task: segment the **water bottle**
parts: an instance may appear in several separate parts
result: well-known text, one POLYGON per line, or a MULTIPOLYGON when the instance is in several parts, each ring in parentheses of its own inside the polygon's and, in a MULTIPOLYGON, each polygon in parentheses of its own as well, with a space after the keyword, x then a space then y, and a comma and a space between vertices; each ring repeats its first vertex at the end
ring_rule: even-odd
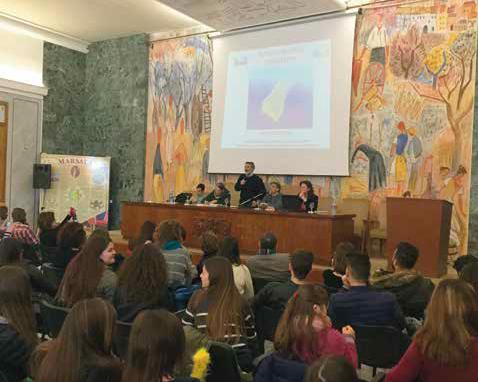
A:
POLYGON ((175 193, 171 192, 169 194, 169 202, 170 204, 174 204, 174 200, 175 198, 174 199, 174 194, 175 193))

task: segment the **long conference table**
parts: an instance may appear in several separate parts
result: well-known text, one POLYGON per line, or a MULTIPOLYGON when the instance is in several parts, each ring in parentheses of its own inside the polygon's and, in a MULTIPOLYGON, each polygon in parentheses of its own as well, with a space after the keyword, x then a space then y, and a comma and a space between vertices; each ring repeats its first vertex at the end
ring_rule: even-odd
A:
POLYGON ((314 263, 323 265, 329 264, 331 256, 337 244, 343 241, 352 241, 354 230, 354 214, 349 214, 282 212, 235 208, 231 207, 190 205, 141 202, 122 202, 121 211, 121 234, 126 239, 135 237, 144 221, 148 220, 158 223, 164 220, 171 219, 177 220, 187 231, 186 246, 193 248, 201 248, 200 235, 207 230, 212 230, 222 236, 231 235, 237 238, 239 242, 240 252, 246 254, 255 254, 258 249, 258 243, 263 234, 270 232, 274 233, 278 239, 277 252, 291 253, 298 249, 305 249, 314 253, 314 263))

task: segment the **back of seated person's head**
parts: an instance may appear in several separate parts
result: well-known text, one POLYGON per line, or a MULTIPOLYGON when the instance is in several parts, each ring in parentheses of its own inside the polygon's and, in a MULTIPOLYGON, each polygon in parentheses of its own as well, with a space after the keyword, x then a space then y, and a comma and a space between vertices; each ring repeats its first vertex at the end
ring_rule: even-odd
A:
POLYGON ((463 268, 467 265, 471 263, 478 262, 478 257, 471 255, 468 255, 464 256, 459 256, 455 261, 453 265, 453 267, 456 271, 458 275, 460 274, 463 268))
POLYGON ((217 236, 213 231, 209 230, 204 232, 201 236, 201 249, 205 255, 211 256, 216 255, 219 249, 219 240, 217 236))
POLYGON ((241 264, 239 246, 238 241, 235 237, 231 236, 226 236, 222 242, 219 246, 218 255, 227 258, 233 265, 237 265, 241 264))
POLYGON ((337 246, 334 252, 333 257, 333 263, 334 271, 339 274, 344 275, 346 270, 346 255, 351 252, 355 251, 355 247, 352 243, 348 242, 340 242, 337 246))
POLYGON ((420 353, 428 360, 436 362, 441 366, 466 368, 477 359, 472 359, 471 342, 478 334, 478 296, 474 288, 465 281, 458 279, 444 279, 436 286, 426 310, 425 322, 415 335, 414 340, 420 353))
POLYGON ((276 252, 277 240, 276 236, 271 232, 269 232, 264 234, 261 238, 259 243, 260 245, 260 254, 264 254, 265 255, 269 254, 273 254, 276 252))
POLYGON ((101 237, 108 241, 108 242, 112 242, 112 239, 109 232, 105 229, 100 228, 96 228, 91 234, 90 237, 94 237, 96 236, 101 237))
POLYGON ((0 241, 0 267, 5 265, 14 264, 20 263, 22 259, 23 247, 21 243, 13 238, 7 237, 0 241))
POLYGON ((142 225, 140 229, 138 237, 142 242, 143 243, 147 241, 153 241, 153 235, 155 230, 157 226, 154 222, 147 220, 142 225))
POLYGON ((118 285, 127 300, 142 303, 149 303, 154 304, 163 298, 160 292, 167 287, 167 267, 165 259, 159 247, 151 243, 138 245, 133 251, 132 255, 127 258, 121 266, 118 277, 118 285))
POLYGON ((83 225, 77 222, 68 222, 61 228, 58 234, 57 239, 57 246, 64 249, 71 249, 73 248, 78 249, 82 247, 85 242, 86 238, 86 233, 84 229, 83 225))
POLYGON ((160 223, 160 224, 156 229, 154 237, 158 244, 162 247, 168 243, 173 241, 182 242, 181 233, 182 235, 181 228, 179 222, 173 219, 169 219, 171 220, 166 220, 160 223))
POLYGON ((12 218, 13 222, 17 222, 21 223, 26 224, 26 213, 24 209, 20 208, 14 208, 12 212, 12 218))
POLYGON ((290 270, 295 277, 299 280, 304 280, 310 272, 312 268, 313 260, 314 256, 311 252, 304 250, 297 250, 293 252, 290 258, 290 270))
POLYGON ((35 377, 35 382, 47 382, 80 381, 86 366, 92 367, 97 366, 112 368, 116 366, 118 376, 120 372, 120 363, 111 355, 114 330, 116 321, 116 311, 108 301, 98 298, 81 300, 74 305, 68 314, 57 338, 38 348, 32 358, 32 362, 37 368, 33 373, 35 377))
POLYGON ((128 353, 125 369, 123 373, 123 381, 158 381, 169 380, 170 376, 174 375, 176 366, 182 361, 185 353, 186 343, 184 330, 179 319, 173 314, 165 310, 147 310, 140 313, 134 321, 129 338, 128 353))
POLYGON ((346 255, 346 274, 348 278, 361 283, 367 283, 369 279, 370 275, 371 265, 370 258, 366 255, 360 252, 356 251, 346 255))
POLYGON ((29 276, 22 268, 15 266, 4 266, 0 268, 0 315, 18 334, 29 346, 36 346, 38 339, 36 332, 36 323, 34 315, 31 294, 32 294, 29 276))
POLYGON ((49 229, 53 228, 53 224, 55 223, 55 217, 54 212, 50 211, 44 211, 39 214, 38 221, 38 226, 41 231, 49 230, 49 229))
POLYGON ((328 295, 326 290, 322 286, 311 284, 306 284, 300 286, 288 302, 285 310, 281 317, 276 330, 274 338, 274 346, 277 351, 287 356, 293 356, 300 359, 304 362, 309 363, 321 356, 321 344, 318 344, 317 327, 327 328, 330 321, 327 315, 328 295))
POLYGON ((5 220, 8 218, 8 207, 6 206, 0 206, 0 219, 5 220))
POLYGON ((397 246, 393 257, 393 261, 395 268, 406 269, 413 269, 417 261, 419 256, 419 252, 418 248, 411 244, 407 242, 400 242, 397 246))
POLYGON ((354 368, 346 358, 339 356, 323 356, 309 367, 305 377, 304 382, 354 382, 358 381, 357 373, 354 368))
POLYGON ((105 265, 112 265, 103 263, 103 255, 108 252, 111 242, 105 235, 91 235, 87 240, 78 254, 69 262, 58 290, 57 297, 65 306, 70 307, 83 299, 96 297, 98 285, 105 270, 105 265))
MULTIPOLYGON (((472 285, 477 293, 478 293, 478 262, 472 262, 463 267, 463 268, 459 275, 460 279, 472 285)), ((1 241, 0 243, 0 248, 1 246, 1 241)))

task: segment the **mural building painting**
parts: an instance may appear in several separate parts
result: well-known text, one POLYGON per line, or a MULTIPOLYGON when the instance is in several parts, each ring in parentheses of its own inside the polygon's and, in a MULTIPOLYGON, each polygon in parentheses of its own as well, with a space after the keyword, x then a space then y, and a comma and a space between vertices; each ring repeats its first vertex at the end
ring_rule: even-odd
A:
MULTIPOLYGON (((365 200, 368 206, 368 217, 385 229, 385 200, 387 196, 402 196, 406 194, 416 198, 439 198, 454 202, 450 252, 463 255, 467 252, 469 195, 476 56, 476 1, 447 0, 433 0, 406 5, 365 10, 357 17, 352 75, 350 147, 350 178, 315 177, 311 179, 323 200, 332 196, 342 200, 348 199, 365 200)), ((147 137, 145 195, 145 201, 164 201, 170 193, 189 191, 198 183, 204 181, 209 189, 218 179, 231 188, 236 176, 218 175, 211 176, 207 173, 211 123, 212 83, 212 45, 206 35, 155 42, 150 51, 149 109, 147 137)), ((303 177, 287 176, 266 178, 267 182, 277 180, 284 185, 283 193, 295 193, 303 177)), ((256 166, 260 174, 260 162, 256 166)))

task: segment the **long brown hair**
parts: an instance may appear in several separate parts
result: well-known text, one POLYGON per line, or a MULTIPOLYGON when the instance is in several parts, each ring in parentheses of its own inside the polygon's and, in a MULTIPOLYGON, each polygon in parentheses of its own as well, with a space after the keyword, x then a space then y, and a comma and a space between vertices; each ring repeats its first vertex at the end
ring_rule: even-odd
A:
POLYGON ((181 235, 181 227, 179 223, 175 220, 171 219, 172 220, 167 220, 163 221, 160 225, 156 227, 155 233, 154 235, 155 239, 158 243, 161 248, 166 244, 171 241, 175 241, 182 242, 181 235))
POLYGON ((83 299, 95 297, 98 284, 103 274, 105 267, 99 257, 103 251, 107 248, 109 241, 106 237, 96 235, 89 238, 80 252, 69 264, 63 278, 58 291, 57 298, 68 307, 72 306, 77 302, 83 299))
POLYGON ((50 211, 44 211, 39 214, 38 221, 38 226, 41 232, 54 228, 53 227, 54 222, 55 224, 55 217, 54 212, 50 211))
POLYGON ((133 238, 129 239, 128 246, 130 250, 134 250, 137 246, 141 245, 148 241, 153 241, 154 232, 155 232, 157 226, 156 223, 152 222, 153 221, 146 220, 140 228, 140 229, 137 236, 133 238))
POLYGON ((478 335, 478 297, 472 286, 462 280, 446 279, 439 283, 433 294, 427 309, 425 323, 415 336, 415 341, 419 349, 426 358, 451 367, 466 367, 471 361, 470 343, 472 338, 478 335))
POLYGON ((142 244, 135 249, 130 257, 126 259, 120 269, 119 275, 118 286, 125 294, 126 300, 137 302, 141 302, 154 303, 162 297, 161 290, 167 287, 167 267, 165 259, 158 246, 154 244, 142 244))
POLYGON ((29 278, 27 274, 22 268, 15 266, 4 266, 0 268, 0 314, 27 344, 32 347, 36 346, 38 340, 31 296, 31 287, 29 278))
POLYGON ((112 350, 112 342, 116 319, 116 312, 110 303, 100 298, 79 301, 71 310, 67 316, 58 337, 45 345, 40 345, 31 360, 39 359, 38 370, 34 370, 35 382, 79 382, 82 376, 81 372, 85 370, 85 366, 107 367, 114 371, 116 368, 119 380, 120 364, 111 354, 112 350))
POLYGON ((316 360, 321 356, 320 351, 321 344, 317 340, 317 330, 314 326, 318 319, 322 327, 330 327, 330 321, 326 314, 321 311, 315 311, 314 306, 326 309, 328 302, 328 295, 324 288, 317 285, 308 284, 300 286, 296 293, 289 300, 285 310, 280 320, 275 333, 274 344, 276 350, 288 356, 292 355, 303 360, 305 362, 310 363, 316 360))
POLYGON ((175 366, 183 360, 185 352, 185 336, 183 328, 178 318, 173 314, 165 310, 147 310, 140 313, 136 318, 133 324, 129 339, 128 354, 126 367, 123 376, 123 382, 138 382, 161 381, 163 377, 169 377, 173 376, 175 366))
POLYGON ((244 334, 245 330, 244 317, 245 306, 246 302, 238 291, 235 285, 232 265, 229 260, 223 257, 214 257, 205 261, 204 265, 209 275, 209 286, 207 289, 208 307, 207 328, 208 337, 215 340, 223 341, 225 336, 238 335, 244 334))

